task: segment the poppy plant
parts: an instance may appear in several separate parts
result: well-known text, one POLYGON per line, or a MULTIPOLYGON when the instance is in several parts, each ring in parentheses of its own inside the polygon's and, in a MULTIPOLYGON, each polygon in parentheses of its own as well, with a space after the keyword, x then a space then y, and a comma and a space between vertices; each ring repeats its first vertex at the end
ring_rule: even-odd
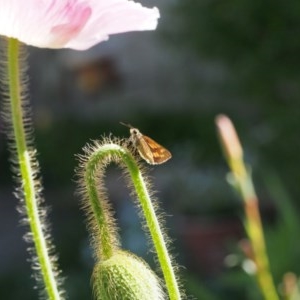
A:
POLYGON ((0 35, 17 39, 26 44, 43 48, 70 48, 80 50, 85 50, 100 42, 108 39, 109 35, 131 31, 152 30, 156 28, 159 16, 159 12, 157 8, 147 8, 138 3, 126 0, 28 0, 24 1, 16 0, 0 0, 0 35))
MULTIPOLYGON (((3 95, 2 115, 5 124, 17 187, 16 195, 22 204, 22 223, 28 225, 29 234, 26 235, 26 240, 31 244, 29 248, 35 277, 39 283, 41 295, 50 300, 64 300, 65 291, 62 287, 63 281, 60 276, 60 272, 47 223, 47 214, 44 204, 43 191, 39 173, 39 164, 36 156, 29 103, 26 44, 42 48, 69 48, 79 50, 85 50, 100 42, 108 39, 110 35, 131 31, 152 30, 156 28, 159 12, 157 8, 148 8, 129 0, 0 0, 0 37, 4 36, 0 45, 0 82, 3 95)), ((133 255, 129 255, 119 248, 116 231, 111 224, 115 223, 109 212, 105 214, 105 205, 87 193, 86 202, 91 201, 91 215, 98 226, 95 232, 90 233, 95 241, 101 236, 99 247, 93 251, 101 258, 94 267, 93 280, 97 299, 109 298, 118 299, 123 296, 127 299, 144 299, 152 293, 151 299, 162 299, 164 295, 160 281, 145 263, 133 255), (111 281, 111 274, 115 274, 116 267, 119 273, 111 281), (109 288, 102 284, 107 276, 109 288), (114 296, 110 294, 110 288, 117 292, 114 296), (142 277, 137 271, 145 270, 142 277), (124 265, 124 260, 130 266, 124 265)), ((150 200, 149 193, 145 188, 147 184, 140 179, 139 167, 135 164, 134 159, 128 163, 131 168, 134 185, 142 188, 135 193, 144 200, 144 213, 149 229, 165 279, 170 300, 180 300, 179 289, 170 257, 150 200)), ((94 165, 86 171, 92 170, 92 176, 87 176, 93 183, 97 176, 93 170, 98 169, 94 165)), ((125 152, 131 157, 130 153, 121 145, 112 145, 118 148, 123 158, 125 152)), ((115 157, 115 149, 112 149, 113 155, 109 152, 108 157, 115 157)))

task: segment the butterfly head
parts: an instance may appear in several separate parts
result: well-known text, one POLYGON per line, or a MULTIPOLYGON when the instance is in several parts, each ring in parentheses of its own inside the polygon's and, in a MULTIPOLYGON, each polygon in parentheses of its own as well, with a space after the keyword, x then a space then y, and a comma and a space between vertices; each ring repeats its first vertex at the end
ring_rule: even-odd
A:
POLYGON ((131 136, 135 137, 139 137, 141 135, 140 131, 136 128, 131 128, 130 131, 131 136))
POLYGON ((130 133, 132 138, 136 137, 140 137, 142 135, 138 129, 133 127, 132 125, 121 122, 119 123, 121 124, 129 128, 130 128, 130 133))

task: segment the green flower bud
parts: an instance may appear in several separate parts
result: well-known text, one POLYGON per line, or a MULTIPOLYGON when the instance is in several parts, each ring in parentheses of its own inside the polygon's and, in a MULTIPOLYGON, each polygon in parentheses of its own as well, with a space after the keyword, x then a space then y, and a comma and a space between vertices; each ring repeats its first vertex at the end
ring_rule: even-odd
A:
POLYGON ((132 254, 124 251, 118 251, 110 258, 104 261, 100 261, 95 267, 93 277, 94 288, 96 299, 107 300, 164 300, 164 295, 159 280, 155 274, 144 261, 132 254))

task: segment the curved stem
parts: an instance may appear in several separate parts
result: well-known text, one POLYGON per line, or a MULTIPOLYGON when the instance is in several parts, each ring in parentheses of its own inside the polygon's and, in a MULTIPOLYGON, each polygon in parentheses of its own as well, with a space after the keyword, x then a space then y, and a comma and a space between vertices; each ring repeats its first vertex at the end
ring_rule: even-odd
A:
MULTIPOLYGON (((103 213, 103 208, 101 205, 101 200, 97 194, 96 181, 90 177, 95 177, 96 164, 104 163, 104 160, 114 161, 118 163, 121 160, 126 166, 128 170, 145 217, 154 245, 165 280, 169 296, 171 300, 176 300, 181 299, 179 288, 170 257, 168 253, 166 243, 159 224, 154 207, 151 201, 150 195, 147 188, 147 185, 137 164, 131 153, 125 148, 117 144, 109 143, 98 147, 89 158, 86 166, 85 177, 84 175, 86 185, 87 183, 88 197, 91 201, 91 207, 96 216, 98 216, 103 213)), ((107 232, 106 238, 104 234, 100 235, 100 247, 105 247, 104 253, 111 253, 112 249, 108 244, 107 237, 110 236, 109 228, 103 229, 106 225, 106 220, 101 216, 97 221, 101 232, 107 232)))
MULTIPOLYGON (((117 246, 117 236, 115 226, 109 212, 109 209, 105 202, 104 195, 99 191, 98 182, 98 178, 96 174, 99 166, 107 159, 106 157, 117 151, 117 153, 120 151, 119 146, 115 147, 112 145, 104 145, 93 152, 88 161, 85 167, 84 176, 84 185, 86 186, 87 194, 88 201, 93 214, 91 218, 96 225, 96 229, 93 223, 92 228, 100 233, 95 233, 95 237, 99 237, 100 241, 96 246, 96 251, 99 251, 98 255, 104 260, 109 259, 113 254, 114 250, 117 246)), ((100 182, 100 189, 102 185, 100 182)))
POLYGON ((8 78, 6 79, 9 98, 10 106, 6 106, 10 110, 6 115, 11 118, 10 122, 13 131, 8 133, 11 139, 12 149, 16 152, 23 193, 27 218, 29 224, 32 238, 35 248, 41 273, 45 286, 46 291, 49 299, 57 300, 61 298, 58 289, 54 268, 49 253, 49 241, 45 238, 44 225, 41 221, 38 207, 40 186, 37 182, 36 168, 35 151, 28 147, 28 142, 27 135, 29 123, 28 117, 23 110, 23 106, 22 101, 26 92, 26 87, 24 83, 24 79, 26 75, 22 74, 22 67, 20 67, 20 45, 18 41, 11 38, 7 40, 7 72, 8 78))

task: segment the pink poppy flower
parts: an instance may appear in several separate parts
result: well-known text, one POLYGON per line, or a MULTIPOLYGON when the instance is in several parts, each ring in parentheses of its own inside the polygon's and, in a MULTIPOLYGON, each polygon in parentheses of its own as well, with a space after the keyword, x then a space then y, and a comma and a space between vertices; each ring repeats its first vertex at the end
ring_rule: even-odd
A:
POLYGON ((80 50, 86 49, 100 42, 108 39, 109 35, 130 31, 151 30, 156 29, 159 12, 157 8, 146 8, 141 5, 130 0, 0 0, 0 35, 15 38, 29 45, 47 48, 70 48, 80 50))

